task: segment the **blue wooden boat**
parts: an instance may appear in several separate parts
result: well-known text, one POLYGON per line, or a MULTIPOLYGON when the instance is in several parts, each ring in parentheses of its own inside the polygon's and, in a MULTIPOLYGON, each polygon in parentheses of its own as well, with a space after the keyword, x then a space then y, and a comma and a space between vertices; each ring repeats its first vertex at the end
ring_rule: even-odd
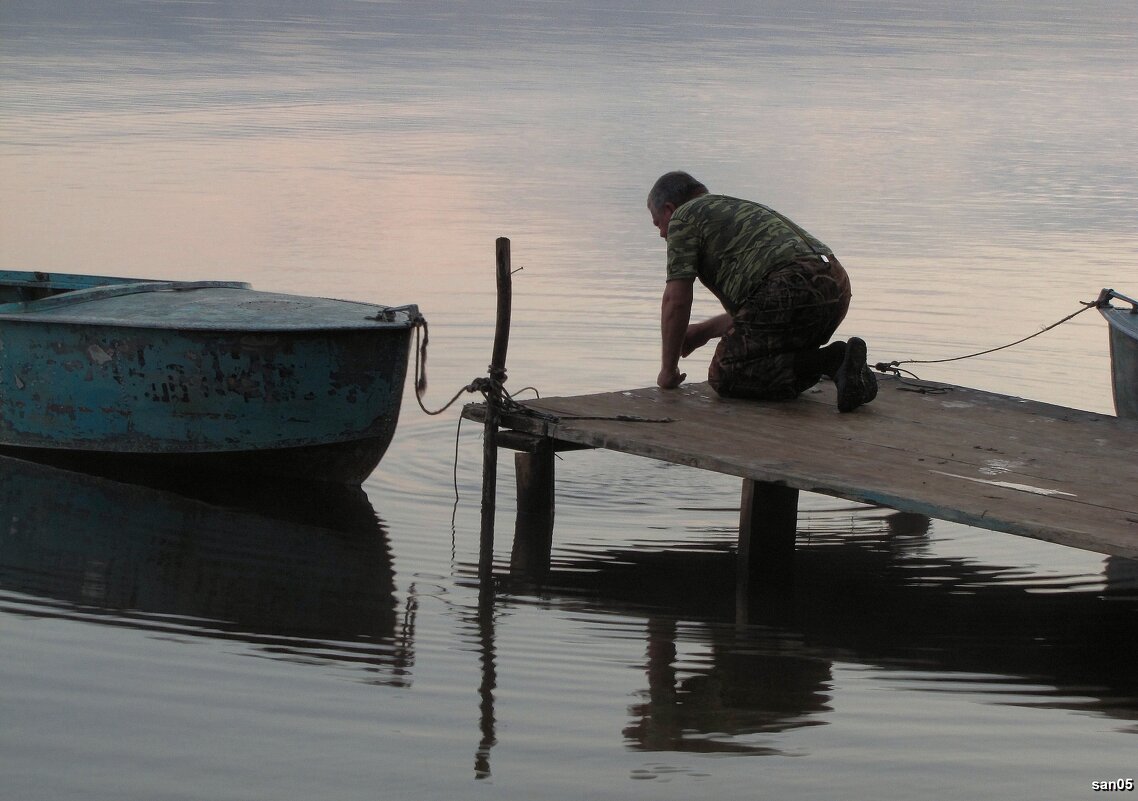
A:
POLYGON ((400 408, 412 328, 422 320, 415 306, 397 307, 255 291, 242 282, 178 282, 53 273, 0 271, 0 447, 10 454, 87 469, 116 464, 152 468, 250 473, 360 484, 376 467, 394 434, 400 408))
POLYGON ((1103 289, 1097 302, 1099 310, 1109 324, 1113 398, 1117 416, 1138 419, 1138 301, 1109 289, 1103 289), (1130 304, 1129 308, 1118 308, 1110 305, 1111 299, 1130 304))

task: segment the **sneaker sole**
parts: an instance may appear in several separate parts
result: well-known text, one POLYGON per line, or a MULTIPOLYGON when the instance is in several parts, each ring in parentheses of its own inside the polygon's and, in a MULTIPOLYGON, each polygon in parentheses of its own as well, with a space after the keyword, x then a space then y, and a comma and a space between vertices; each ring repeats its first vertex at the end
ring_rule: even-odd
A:
POLYGON ((838 408, 839 412, 849 412, 873 400, 878 392, 876 379, 867 364, 867 347, 865 341, 857 337, 853 337, 848 340, 846 354, 836 377, 838 408))

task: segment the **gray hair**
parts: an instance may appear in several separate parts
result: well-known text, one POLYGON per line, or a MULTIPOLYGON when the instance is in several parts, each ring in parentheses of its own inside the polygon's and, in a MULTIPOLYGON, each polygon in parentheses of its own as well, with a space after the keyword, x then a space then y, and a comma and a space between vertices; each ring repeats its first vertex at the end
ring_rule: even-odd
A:
POLYGON ((670 203, 677 207, 698 196, 708 192, 707 187, 689 174, 681 171, 673 171, 665 174, 656 181, 648 195, 648 207, 653 211, 659 211, 665 203, 670 203))

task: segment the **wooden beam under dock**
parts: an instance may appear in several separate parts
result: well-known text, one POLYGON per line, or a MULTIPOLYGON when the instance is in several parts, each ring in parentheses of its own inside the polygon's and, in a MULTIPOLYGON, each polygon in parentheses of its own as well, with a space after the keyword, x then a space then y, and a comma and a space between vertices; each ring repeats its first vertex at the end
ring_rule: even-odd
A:
MULTIPOLYGON (((782 571, 793 549, 798 491, 809 491, 1116 556, 1138 559, 1138 422, 953 385, 937 385, 937 393, 918 392, 895 378, 884 377, 876 401, 850 414, 837 413, 833 385, 826 381, 794 401, 777 403, 721 399, 705 384, 689 384, 675 390, 645 389, 528 401, 523 406, 540 414, 503 413, 503 445, 528 453, 519 465, 519 514, 527 517, 526 529, 549 527, 535 535, 546 554, 553 521, 553 451, 577 447, 603 448, 741 477, 742 485, 740 531, 740 568, 749 573, 782 571), (629 419, 668 420, 672 422, 634 422, 629 419)), ((469 419, 484 420, 485 405, 471 403, 462 412, 469 419)))

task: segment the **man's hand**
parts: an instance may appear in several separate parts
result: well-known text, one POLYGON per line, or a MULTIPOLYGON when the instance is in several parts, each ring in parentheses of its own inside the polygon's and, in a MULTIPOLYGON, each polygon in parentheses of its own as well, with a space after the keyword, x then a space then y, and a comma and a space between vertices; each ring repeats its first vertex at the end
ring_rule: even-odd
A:
POLYGON ((677 367, 672 367, 674 368, 661 370, 658 376, 657 381, 658 386, 665 389, 672 389, 681 385, 686 378, 686 373, 680 373, 677 367))

